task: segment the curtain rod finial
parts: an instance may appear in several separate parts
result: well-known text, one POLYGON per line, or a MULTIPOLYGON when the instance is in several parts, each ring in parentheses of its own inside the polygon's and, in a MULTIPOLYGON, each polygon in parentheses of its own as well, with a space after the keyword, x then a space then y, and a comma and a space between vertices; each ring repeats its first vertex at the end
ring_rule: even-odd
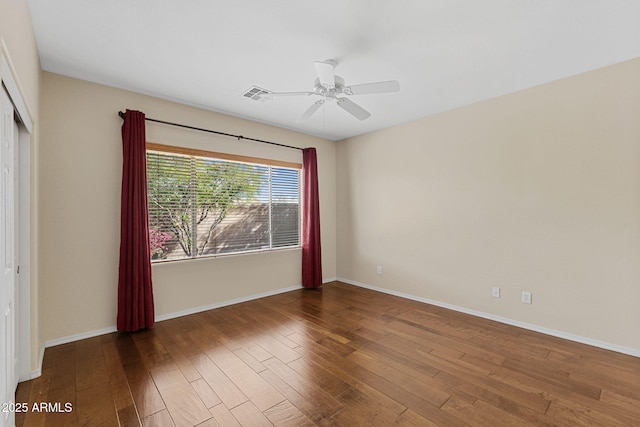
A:
POLYGON ((120 111, 119 110, 118 115, 123 119, 124 119, 126 115, 124 112, 120 111))

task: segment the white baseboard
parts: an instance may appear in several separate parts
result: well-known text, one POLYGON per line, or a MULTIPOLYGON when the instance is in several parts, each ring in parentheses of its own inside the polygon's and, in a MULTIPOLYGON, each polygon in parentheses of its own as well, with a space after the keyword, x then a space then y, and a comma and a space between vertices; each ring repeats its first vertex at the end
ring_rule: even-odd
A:
MULTIPOLYGON (((634 356, 640 357, 640 350, 628 348, 564 332, 546 328, 458 306, 370 285, 363 283, 339 277, 326 278, 323 283, 339 281, 356 286, 392 295, 449 309, 506 324, 585 344, 634 356)), ((221 302, 157 316, 155 317, 157 322, 249 301, 301 289, 301 284, 288 287, 221 302)), ((38 368, 31 371, 30 375, 32 379, 41 375, 45 348, 111 333, 117 330, 115 325, 104 328, 85 332, 47 341, 40 350, 38 368)))
MULTIPOLYGON (((213 309, 220 308, 240 303, 288 292, 295 290, 302 289, 301 284, 275 290, 211 304, 192 308, 189 309, 156 316, 155 321, 157 322, 193 314, 213 309)), ((116 325, 108 327, 84 332, 55 339, 46 341, 41 350, 39 360, 39 368, 31 372, 31 378, 35 378, 41 375, 42 364, 45 348, 51 347, 111 333, 117 331, 116 325)), ((323 283, 329 283, 337 280, 336 276, 331 278, 323 279, 323 283)))
POLYGON ((45 348, 47 348, 68 343, 98 336, 114 332, 116 331, 116 325, 108 327, 99 329, 85 332, 68 336, 62 337, 57 339, 51 340, 45 342, 45 348))
POLYGON ((38 377, 42 375, 42 368, 44 356, 45 348, 45 344, 42 344, 40 348, 39 354, 38 357, 38 364, 36 369, 31 371, 30 374, 30 378, 28 379, 33 379, 38 377))
POLYGON ((26 374, 26 378, 24 377, 19 378, 19 382, 31 380, 40 377, 42 374, 42 369, 45 347, 44 343, 40 348, 39 352, 37 364, 37 368, 30 371, 26 374))
POLYGON ((301 289, 302 285, 296 285, 262 293, 234 299, 208 305, 180 311, 158 316, 156 316, 156 322, 184 316, 193 314, 214 309, 228 306, 240 303, 267 297, 296 290, 301 289))
POLYGON ((514 326, 548 335, 596 347, 621 353, 637 357, 640 357, 640 350, 621 346, 561 331, 551 329, 515 320, 478 311, 442 302, 374 286, 359 282, 339 277, 335 280, 356 286, 388 294, 407 299, 437 306, 463 313, 514 326))
MULTIPOLYGON (((225 301, 205 306, 198 307, 177 312, 170 313, 165 315, 156 316, 156 322, 198 313, 201 312, 249 301, 267 297, 300 289, 304 289, 301 284, 262 293, 225 301)), ((338 280, 335 276, 327 279, 323 279, 323 284, 332 282, 338 280)))
MULTIPOLYGON (((301 284, 262 293, 220 302, 208 305, 196 307, 189 309, 171 313, 156 316, 155 321, 157 322, 210 310, 262 298, 287 292, 303 288, 301 284)), ((44 348, 51 347, 98 336, 118 331, 114 324, 113 326, 84 332, 47 341, 44 344, 40 358, 40 369, 33 372, 41 372, 42 361, 44 353, 44 348)))

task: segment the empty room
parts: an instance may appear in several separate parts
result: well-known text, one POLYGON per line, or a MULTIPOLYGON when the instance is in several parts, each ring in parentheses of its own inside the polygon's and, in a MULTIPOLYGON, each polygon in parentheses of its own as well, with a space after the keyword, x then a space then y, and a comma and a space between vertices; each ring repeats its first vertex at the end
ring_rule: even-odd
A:
POLYGON ((640 426, 640 3, 635 0, 340 1, 0 0, 1 151, 0 196, 0 323, 0 426, 640 426))

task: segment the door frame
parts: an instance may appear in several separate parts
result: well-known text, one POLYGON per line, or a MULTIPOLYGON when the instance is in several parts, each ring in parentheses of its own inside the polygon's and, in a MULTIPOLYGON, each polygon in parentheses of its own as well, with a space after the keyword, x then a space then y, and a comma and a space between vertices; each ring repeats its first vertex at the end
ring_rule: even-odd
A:
POLYGON ((16 349, 19 355, 18 366, 19 371, 15 373, 19 382, 36 377, 40 374, 41 366, 32 371, 32 336, 31 277, 31 227, 32 219, 31 198, 32 192, 31 171, 32 157, 31 136, 33 132, 33 116, 28 108, 20 86, 17 73, 13 64, 4 40, 0 38, 0 84, 4 86, 14 106, 15 111, 20 123, 18 127, 19 131, 17 151, 19 161, 16 179, 16 187, 19 193, 16 201, 19 215, 19 229, 15 230, 19 237, 16 246, 18 250, 17 256, 20 267, 20 274, 16 276, 20 295, 16 321, 18 327, 16 341, 16 349))

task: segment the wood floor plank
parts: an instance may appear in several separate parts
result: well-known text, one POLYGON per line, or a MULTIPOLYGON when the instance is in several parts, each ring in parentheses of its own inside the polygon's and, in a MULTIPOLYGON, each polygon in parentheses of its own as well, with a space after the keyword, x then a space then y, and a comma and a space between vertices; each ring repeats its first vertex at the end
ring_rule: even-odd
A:
POLYGON ((640 421, 640 401, 617 393, 603 388, 599 401, 609 406, 614 410, 614 408, 628 413, 629 416, 636 416, 640 421))
POLYGON ((155 329, 151 330, 145 330, 132 335, 132 339, 147 370, 150 370, 176 364, 164 345, 162 341, 158 336, 155 329))
POLYGON ((75 343, 70 343, 55 347, 53 351, 53 365, 52 365, 50 382, 48 388, 49 390, 64 389, 71 387, 75 389, 76 381, 76 350, 75 343))
POLYGON ((138 414, 135 406, 130 406, 125 408, 119 409, 117 412, 118 421, 120 427, 140 427, 142 424, 138 414))
POLYGON ((155 327, 156 332, 163 343, 167 351, 170 355, 173 361, 179 368, 187 380, 191 382, 202 378, 197 370, 191 363, 189 358, 193 353, 192 349, 196 347, 189 339, 188 335, 182 333, 179 327, 172 327, 173 325, 178 326, 178 322, 159 322, 155 327))
POLYGON ((315 342, 325 347, 331 351, 342 356, 346 356, 354 352, 354 348, 337 340, 336 340, 331 337, 325 337, 315 342))
POLYGON ((551 366, 543 361, 531 358, 520 358, 516 359, 506 359, 502 366, 511 370, 518 371, 528 375, 543 379, 548 382, 552 381, 556 384, 595 400, 599 399, 601 392, 601 388, 569 377, 569 373, 557 366, 551 366))
POLYGON ((140 354, 130 335, 126 334, 118 334, 115 338, 115 343, 127 380, 132 395, 140 417, 142 419, 150 415, 165 409, 165 406, 152 378, 147 370, 140 354))
POLYGON ((295 371, 317 385, 329 394, 334 397, 341 394, 352 387, 351 385, 325 369, 308 358, 300 358, 289 363, 288 366, 295 371))
POLYGON ((238 339, 247 338, 253 334, 258 325, 249 323, 246 319, 239 315, 235 310, 225 307, 218 310, 213 310, 201 313, 193 318, 199 323, 201 328, 209 334, 218 338, 224 337, 228 341, 232 342, 238 339))
POLYGON ((221 403, 221 399, 217 396, 213 390, 209 385, 204 379, 201 378, 191 382, 191 385, 207 408, 211 408, 221 403))
MULTIPOLYGON (((356 364, 339 355, 330 352, 329 350, 313 341, 299 334, 308 357, 314 363, 352 387, 371 395, 375 395, 377 399, 381 404, 395 413, 400 414, 408 408, 385 394, 382 389, 373 387, 362 381, 356 378, 357 374, 356 364)), ((295 366, 297 360, 288 364, 295 366)))
POLYGON ((196 425, 210 418, 210 413, 194 389, 176 365, 166 365, 165 366, 156 368, 150 371, 151 374, 170 415, 177 427, 196 425))
POLYGON ((206 353, 209 357, 234 383, 261 412, 283 401, 284 397, 246 364, 230 350, 222 346, 206 353))
POLYGON ((635 400, 640 400, 640 381, 636 380, 636 375, 628 374, 623 378, 618 378, 618 376, 610 376, 606 374, 598 372, 593 372, 589 373, 583 370, 583 372, 569 375, 569 379, 572 384, 575 383, 580 385, 580 389, 586 388, 594 394, 596 394, 595 390, 608 389, 622 395, 635 400))
POLYGON ((344 409, 335 415, 332 419, 339 425, 343 425, 347 426, 358 425, 387 426, 395 424, 398 419, 398 415, 384 406, 373 396, 368 395, 357 389, 351 387, 335 398, 344 405, 344 409))
MULTIPOLYGON (((214 316, 212 312, 203 312, 193 316, 194 326, 186 335, 189 341, 194 344, 197 350, 196 354, 209 351, 224 345, 235 346, 237 342, 242 342, 248 335, 247 330, 242 330, 240 334, 236 335, 231 338, 225 334, 224 329, 230 329, 218 320, 222 314, 218 313, 214 316), (210 319, 216 319, 217 323, 211 323, 210 319)), ((233 314, 226 312, 228 316, 233 314)))
POLYGON ((377 355, 375 357, 387 362, 385 364, 408 374, 413 376, 415 372, 422 376, 434 377, 440 370, 430 364, 426 361, 435 355, 433 351, 425 352, 421 349, 404 343, 397 342, 392 345, 385 345, 385 341, 379 342, 373 341, 360 337, 352 336, 352 340, 351 347, 361 352, 377 355))
POLYGON ((437 412, 438 407, 433 405, 421 397, 403 388, 400 384, 386 378, 371 370, 343 357, 333 354, 333 355, 326 353, 320 353, 348 371, 351 376, 372 388, 379 390, 390 399, 403 404, 413 409, 421 415, 429 414, 429 419, 434 419, 441 422, 446 422, 451 425, 464 425, 464 423, 458 423, 443 414, 437 412))
POLYGON ((248 341, 241 349, 246 351, 249 355, 256 359, 259 362, 263 362, 268 359, 275 356, 270 353, 262 347, 252 341, 248 341))
POLYGON ((171 427, 175 425, 171 417, 166 409, 161 411, 160 411, 143 418, 143 427, 171 427))
POLYGON ((77 418, 77 425, 90 427, 104 425, 104 426, 113 425, 118 425, 118 418, 116 409, 113 403, 112 392, 108 382, 103 384, 99 384, 92 387, 76 391, 76 402, 74 411, 77 418), (100 402, 107 402, 111 401, 112 405, 104 405, 100 402))
POLYGON ((444 405, 442 409, 445 411, 455 413, 471 425, 478 427, 505 425, 503 426, 530 426, 551 427, 551 423, 532 423, 517 417, 512 414, 497 407, 487 403, 482 400, 477 400, 472 404, 453 398, 444 405))
POLYGON ((355 351, 348 358, 371 372, 375 372, 380 376, 391 382, 398 381, 398 386, 403 389, 415 395, 434 406, 439 407, 451 397, 449 393, 440 390, 430 385, 431 377, 423 375, 416 371, 412 374, 395 369, 389 361, 370 353, 366 353, 361 351, 355 351))
POLYGON ((246 402, 230 410, 230 411, 242 426, 263 427, 274 427, 271 423, 255 405, 250 401, 246 402))
MULTIPOLYGON (((40 407, 39 411, 45 416, 45 426, 61 426, 78 425, 80 421, 85 421, 78 419, 78 415, 83 411, 79 408, 74 386, 65 388, 57 388, 53 390, 49 390, 46 401, 32 402, 40 407), (51 413, 49 409, 43 409, 43 403, 46 407, 50 404, 59 404, 62 409, 59 413, 55 408, 51 413), (64 405, 70 402, 72 409, 70 412, 66 412, 64 405)), ((30 410, 32 414, 36 411, 35 406, 32 404, 30 410)), ((106 410, 113 409, 111 404, 106 410)), ((83 422, 81 425, 89 425, 83 422)))
POLYGON ((337 401, 328 393, 322 389, 308 378, 298 373, 280 360, 275 357, 264 362, 265 366, 279 377, 291 387, 316 405, 324 408, 323 413, 329 414, 333 415, 342 409, 342 405, 337 401))
POLYGON ((157 323, 154 328, 133 333, 114 333, 45 349, 41 377, 19 384, 15 400, 27 403, 31 411, 16 416, 17 427, 86 425, 231 427, 244 425, 339 426, 343 425, 454 426, 640 426, 640 358, 613 352, 417 302, 333 281, 316 290, 298 290, 157 323), (72 412, 38 411, 32 407, 61 408, 66 402, 73 406, 72 412))
POLYGON ((243 348, 241 348, 234 351, 234 354, 239 358, 252 369, 257 373, 264 371, 266 367, 254 357, 250 354, 243 348))
POLYGON ((590 382, 597 384, 608 381, 625 386, 631 385, 635 389, 637 385, 635 379, 637 374, 640 373, 640 360, 635 365, 623 364, 621 366, 615 361, 608 363, 598 360, 592 360, 586 357, 581 357, 572 353, 562 352, 552 350, 545 360, 554 362, 553 363, 568 372, 570 377, 580 376, 590 382))
POLYGON ((633 426, 638 425, 638 418, 630 418, 619 413, 610 413, 602 412, 575 402, 562 399, 556 399, 552 401, 547 414, 551 422, 563 426, 633 426))
POLYGON ((252 301, 252 304, 247 304, 239 306, 237 312, 253 324, 260 325, 260 329, 265 327, 272 331, 275 336, 280 335, 285 337, 295 331, 295 327, 290 320, 276 312, 264 310, 268 303, 268 297, 260 301, 252 301))
POLYGON ((571 402, 590 409, 606 413, 611 412, 619 413, 619 416, 623 418, 639 418, 632 411, 611 403, 606 403, 602 401, 602 395, 600 400, 595 400, 575 392, 561 384, 530 376, 520 372, 513 371, 503 368, 497 368, 490 376, 502 382, 542 396, 551 401, 558 399, 565 399, 571 402))
MULTIPOLYGON (((39 402, 48 401, 48 396, 49 384, 51 376, 51 367, 44 363, 43 364, 43 371, 41 376, 26 383, 31 383, 29 398, 25 401, 28 405, 27 412, 20 417, 16 417, 16 426, 35 426, 37 427, 44 426, 46 414, 39 412, 35 412, 31 410, 33 404, 39 402)), ((47 359, 47 355, 45 351, 45 362, 47 359)))
POLYGON ((200 424, 199 424, 195 427, 225 427, 217 423, 213 417, 209 419, 200 424))
POLYGON ((102 385, 109 382, 109 378, 105 361, 100 336, 76 342, 76 390, 78 391, 102 385))
POLYGON ((125 372, 112 335, 104 335, 101 340, 103 353, 104 357, 115 407, 118 417, 121 426, 140 426, 141 423, 125 372))
POLYGON ((274 331, 273 337, 280 342, 291 349, 295 349, 298 345, 294 342, 287 338, 287 336, 295 332, 291 332, 286 335, 282 333, 278 333, 274 331))
MULTIPOLYGON (((481 372, 476 372, 473 366, 469 366, 466 362, 462 362, 456 359, 443 359, 432 353, 420 353, 423 362, 436 369, 443 372, 436 373, 436 377, 446 383, 452 384, 456 384, 455 378, 464 378, 465 384, 470 383, 480 387, 474 390, 485 389, 500 395, 504 395, 540 412, 544 412, 548 406, 548 402, 538 396, 520 390, 501 383, 498 381, 493 381, 481 372)), ((474 394, 469 392, 470 388, 461 388, 460 390, 469 394, 474 394)))
POLYGON ((299 409, 292 405, 289 401, 286 400, 265 411, 264 414, 274 426, 289 427, 308 427, 315 426, 314 422, 302 413, 299 409))
POLYGON ((498 352, 508 357, 516 356, 519 357, 525 356, 534 359, 545 359, 549 352, 549 348, 542 348, 536 345, 530 345, 522 340, 515 340, 504 337, 496 338, 476 335, 467 340, 480 348, 498 352))
POLYGON ((390 322, 392 333, 380 340, 387 342, 399 339, 403 342, 409 342, 418 346, 426 346, 432 350, 440 348, 445 349, 453 349, 466 354, 471 354, 489 361, 499 364, 503 363, 505 359, 503 355, 496 351, 476 346, 468 342, 461 341, 457 338, 444 335, 439 335, 417 325, 413 325, 398 321, 390 322))
POLYGON ((318 404, 313 394, 300 393, 293 387, 286 382, 272 371, 268 369, 259 374, 282 394, 289 402, 315 423, 319 424, 328 419, 335 414, 343 408, 342 407, 329 404, 318 404))
MULTIPOLYGON (((15 398, 15 402, 17 405, 28 404, 33 385, 33 381, 26 381, 18 384, 16 391, 15 398)), ((26 409, 15 412, 15 425, 24 425, 24 420, 27 412, 26 409)))
POLYGON ((400 427, 438 427, 438 424, 436 424, 419 415, 413 411, 408 409, 400 415, 395 424, 400 427))
POLYGON ((224 374, 206 355, 203 354, 191 360, 202 376, 202 377, 214 391, 215 393, 222 401, 227 408, 232 408, 245 402, 248 400, 247 396, 237 387, 235 383, 224 374))
POLYGON ((486 382, 483 378, 475 378, 467 376, 458 377, 443 371, 435 377, 448 384, 454 384, 460 390, 474 396, 497 405, 510 407, 512 411, 527 412, 524 408, 528 408, 540 414, 545 414, 550 402, 548 398, 544 398, 538 395, 526 392, 509 385, 504 385, 498 381, 487 378, 486 382))
POLYGON ((218 424, 223 427, 242 427, 238 421, 233 415, 226 407, 224 404, 220 404, 210 409, 210 412, 217 423, 218 424))
MULTIPOLYGON (((393 394, 394 389, 398 392, 395 378, 391 382, 379 376, 377 371, 368 370, 346 358, 340 356, 329 351, 324 347, 318 345, 314 342, 305 341, 306 350, 313 358, 314 362, 319 364, 342 379, 356 388, 360 388, 364 387, 381 391, 387 394, 393 394)), ((405 410, 406 406, 400 405, 394 400, 387 397, 386 404, 395 412, 399 414, 405 410)), ((439 384, 439 388, 444 392, 451 393, 454 388, 445 384, 439 384)), ((467 397, 462 393, 457 393, 463 395, 471 402, 473 403, 474 397, 467 397)), ((423 359, 424 357, 417 353, 417 359, 423 359)), ((405 345, 397 348, 402 347, 408 347, 405 345)))
POLYGON ((252 340, 261 347, 284 363, 288 363, 301 357, 300 354, 274 337, 267 335, 261 335, 252 338, 252 340))

